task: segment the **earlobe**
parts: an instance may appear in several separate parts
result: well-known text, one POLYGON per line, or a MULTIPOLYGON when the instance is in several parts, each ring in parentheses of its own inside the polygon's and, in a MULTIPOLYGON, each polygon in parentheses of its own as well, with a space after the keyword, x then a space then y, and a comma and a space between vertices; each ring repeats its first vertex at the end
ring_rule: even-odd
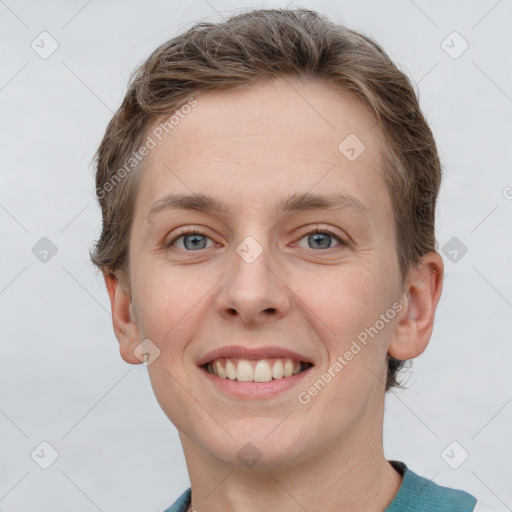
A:
POLYGON ((400 360, 411 359, 420 355, 426 348, 430 340, 434 323, 435 311, 441 295, 444 270, 442 258, 437 252, 431 252, 424 256, 419 264, 410 271, 407 287, 401 301, 403 305, 403 309, 397 321, 394 333, 387 352, 393 357, 400 360))
POLYGON ((118 277, 112 273, 104 272, 103 274, 111 305, 111 312, 114 332, 119 343, 121 357, 127 362, 131 364, 140 364, 141 362, 134 354, 135 349, 140 345, 141 340, 137 322, 134 314, 130 292, 125 289, 120 285, 118 277))

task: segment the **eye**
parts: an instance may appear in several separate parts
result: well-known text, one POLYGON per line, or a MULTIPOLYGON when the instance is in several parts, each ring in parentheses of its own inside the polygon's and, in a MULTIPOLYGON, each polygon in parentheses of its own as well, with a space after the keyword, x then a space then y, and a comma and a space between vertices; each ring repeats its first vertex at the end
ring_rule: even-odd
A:
POLYGON ((348 244, 331 230, 327 228, 317 229, 310 231, 303 236, 300 240, 307 238, 308 248, 315 249, 330 249, 338 245, 348 246, 348 244), (330 245, 333 240, 335 240, 339 243, 334 246, 330 245))
MULTIPOLYGON (((214 245, 212 240, 205 234, 195 229, 190 229, 180 233, 164 246, 167 248, 174 247, 188 252, 208 248, 214 245), (208 239, 212 243, 207 247, 208 239)), ((331 230, 327 228, 320 229, 316 228, 303 235, 300 240, 307 239, 308 248, 326 250, 331 249, 339 245, 348 246, 348 243, 331 230), (333 246, 332 244, 333 240, 338 243, 333 246)))
POLYGON ((178 241, 182 239, 182 246, 179 246, 176 248, 188 251, 192 250, 202 249, 206 248, 207 240, 211 240, 205 234, 193 229, 183 232, 174 238, 168 243, 167 242, 166 247, 170 247, 175 245, 178 241))

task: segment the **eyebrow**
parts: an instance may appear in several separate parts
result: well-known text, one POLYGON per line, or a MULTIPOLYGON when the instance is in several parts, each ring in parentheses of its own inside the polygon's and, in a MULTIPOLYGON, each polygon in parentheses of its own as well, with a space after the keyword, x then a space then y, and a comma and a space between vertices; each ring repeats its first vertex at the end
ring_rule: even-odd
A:
MULTIPOLYGON (((296 211, 303 211, 323 209, 346 209, 370 217, 370 212, 368 208, 355 197, 349 194, 338 193, 322 195, 309 193, 294 193, 285 198, 281 199, 276 205, 276 213, 284 213, 296 211)), ((158 212, 171 209, 181 209, 200 212, 223 214, 230 213, 230 206, 222 200, 209 195, 193 193, 189 194, 175 193, 167 195, 153 203, 147 214, 147 218, 158 212)))

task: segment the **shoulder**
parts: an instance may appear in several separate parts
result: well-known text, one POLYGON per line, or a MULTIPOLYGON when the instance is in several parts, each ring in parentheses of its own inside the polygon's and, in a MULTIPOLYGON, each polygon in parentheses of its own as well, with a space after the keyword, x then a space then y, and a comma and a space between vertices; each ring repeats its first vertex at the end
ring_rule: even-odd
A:
POLYGON ((163 512, 185 512, 187 508, 190 503, 191 495, 191 488, 189 488, 168 508, 163 512))
POLYGON ((473 512, 475 508, 476 500, 472 495, 465 491, 439 485, 432 481, 417 474, 412 471, 403 463, 396 463, 392 465, 403 474, 403 479, 402 484, 397 494, 390 505, 386 508, 385 512, 424 512, 434 510, 437 512, 473 512))

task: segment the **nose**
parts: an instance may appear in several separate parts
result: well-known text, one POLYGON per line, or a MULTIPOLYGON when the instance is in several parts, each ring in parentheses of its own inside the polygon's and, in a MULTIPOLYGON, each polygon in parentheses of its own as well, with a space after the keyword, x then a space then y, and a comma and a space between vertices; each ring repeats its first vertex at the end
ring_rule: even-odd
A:
POLYGON ((290 309, 290 291, 285 282, 285 277, 282 268, 271 255, 267 245, 255 259, 245 258, 242 251, 233 253, 233 267, 227 274, 222 282, 222 287, 216 299, 216 307, 219 314, 230 322, 237 321, 241 324, 254 326, 266 322, 278 320, 286 315, 290 309))

